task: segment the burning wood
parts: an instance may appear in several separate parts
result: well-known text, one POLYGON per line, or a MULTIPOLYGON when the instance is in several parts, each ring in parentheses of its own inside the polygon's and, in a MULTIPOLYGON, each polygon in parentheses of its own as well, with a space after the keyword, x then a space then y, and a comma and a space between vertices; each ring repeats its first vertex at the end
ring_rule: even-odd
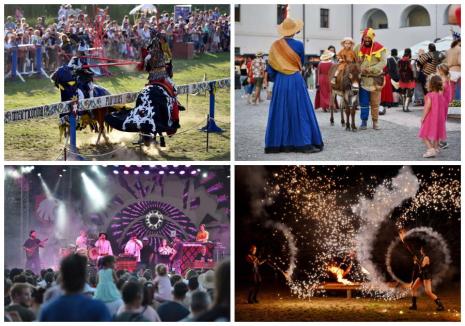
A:
POLYGON ((337 266, 332 265, 328 267, 328 271, 333 274, 337 278, 337 282, 341 283, 345 285, 353 285, 354 283, 344 278, 345 274, 345 271, 337 266))

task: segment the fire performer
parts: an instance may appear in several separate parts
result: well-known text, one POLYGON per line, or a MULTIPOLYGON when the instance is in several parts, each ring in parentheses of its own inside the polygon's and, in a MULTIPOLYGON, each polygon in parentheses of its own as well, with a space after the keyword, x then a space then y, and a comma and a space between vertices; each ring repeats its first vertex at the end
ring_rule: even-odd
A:
POLYGON ((98 259, 96 260, 100 260, 100 258, 110 255, 113 255, 113 253, 110 241, 107 240, 107 234, 103 232, 101 232, 100 234, 99 232, 99 237, 95 244, 95 246, 98 250, 98 259))
POLYGON ((47 239, 42 241, 37 238, 37 234, 35 230, 31 230, 29 234, 29 238, 25 242, 23 245, 26 255, 26 263, 25 268, 30 270, 37 274, 40 272, 41 266, 39 251, 39 248, 43 248, 45 243, 47 239))
POLYGON ((412 280, 411 290, 412 296, 412 305, 408 308, 411 310, 417 310, 417 301, 418 289, 421 285, 423 283, 426 295, 432 299, 437 305, 436 311, 442 311, 445 309, 444 306, 440 300, 437 295, 432 292, 432 279, 431 264, 430 259, 425 250, 424 245, 420 249, 421 258, 414 257, 414 262, 415 266, 414 273, 414 277, 412 280))
POLYGON ((196 237, 196 241, 199 242, 208 242, 209 238, 209 233, 210 232, 206 231, 205 224, 200 224, 198 233, 197 233, 196 237))
POLYGON ((137 234, 132 232, 130 240, 127 243, 124 250, 125 254, 132 256, 136 258, 137 263, 140 263, 141 259, 140 257, 141 251, 142 247, 143 249, 143 244, 141 240, 137 239, 137 234))
POLYGON ((259 303, 257 296, 259 292, 262 279, 260 273, 259 267, 266 262, 266 259, 261 261, 259 259, 256 255, 257 249, 256 245, 252 245, 249 250, 249 252, 246 257, 246 261, 249 266, 249 277, 250 287, 248 295, 248 303, 250 304, 259 303))

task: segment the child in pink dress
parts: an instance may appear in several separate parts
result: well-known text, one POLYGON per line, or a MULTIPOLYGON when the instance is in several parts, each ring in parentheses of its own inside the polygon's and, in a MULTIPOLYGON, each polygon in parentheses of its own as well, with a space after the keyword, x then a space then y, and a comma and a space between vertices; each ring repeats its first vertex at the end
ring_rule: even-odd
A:
POLYGON ((443 83, 441 77, 437 75, 432 75, 428 83, 428 93, 425 98, 424 110, 419 133, 419 137, 422 138, 428 150, 423 155, 424 158, 428 158, 435 157, 439 152, 439 140, 446 140, 446 131, 445 127, 446 121, 446 112, 445 108, 447 104, 447 99, 443 92, 443 83))
MULTIPOLYGON (((443 84, 443 93, 446 100, 445 113, 445 118, 447 122, 448 108, 453 96, 453 90, 452 83, 450 79, 449 67, 446 64, 442 63, 437 66, 437 74, 441 77, 443 84)), ((439 147, 440 149, 444 149, 448 148, 448 143, 445 141, 440 141, 439 143, 439 147)))

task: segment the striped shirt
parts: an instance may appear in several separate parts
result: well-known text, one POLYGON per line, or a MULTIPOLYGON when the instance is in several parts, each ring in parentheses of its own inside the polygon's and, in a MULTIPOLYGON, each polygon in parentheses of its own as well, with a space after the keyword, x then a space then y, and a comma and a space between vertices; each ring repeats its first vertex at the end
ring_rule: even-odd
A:
POLYGON ((434 52, 429 52, 421 55, 418 59, 419 62, 422 66, 422 70, 424 74, 428 76, 433 74, 436 73, 436 68, 441 62, 440 53, 436 51, 434 52))

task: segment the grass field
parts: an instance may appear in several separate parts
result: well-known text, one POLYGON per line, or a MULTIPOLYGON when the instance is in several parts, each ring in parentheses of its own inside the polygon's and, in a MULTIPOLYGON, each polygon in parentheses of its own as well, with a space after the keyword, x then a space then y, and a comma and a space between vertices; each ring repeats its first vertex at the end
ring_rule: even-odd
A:
POLYGON ((250 304, 246 303, 247 294, 245 290, 236 291, 235 321, 256 321, 261 322, 268 321, 347 321, 451 321, 461 321, 460 306, 460 284, 455 290, 448 293, 438 293, 447 310, 440 312, 436 312, 434 303, 424 295, 418 299, 418 311, 409 311, 410 299, 406 298, 399 300, 388 301, 354 297, 350 300, 343 297, 320 297, 309 300, 300 300, 285 293, 277 294, 275 290, 263 291, 259 296, 260 304, 250 304))
MULTIPOLYGON (((228 160, 230 153, 230 89, 217 90, 215 118, 219 126, 225 130, 222 134, 209 134, 209 150, 206 152, 206 134, 197 130, 206 124, 206 118, 209 108, 209 96, 197 95, 189 95, 188 102, 186 95, 179 96, 180 102, 187 107, 187 111, 181 112, 181 129, 171 138, 167 139, 167 147, 162 149, 154 145, 148 148, 135 147, 130 144, 137 138, 137 134, 112 131, 109 135, 110 143, 106 144, 101 140, 99 146, 95 145, 97 135, 89 130, 79 131, 77 136, 79 152, 85 156, 89 154, 93 155, 112 154, 100 156, 89 156, 89 159, 108 160, 228 160)), ((5 124, 5 160, 55 160, 63 155, 64 140, 60 141, 59 136, 57 116, 41 119, 15 123, 5 124)), ((49 80, 29 78, 25 84, 19 81, 6 81, 5 89, 4 110, 9 110, 59 102, 59 92, 49 80)), ((230 77, 230 57, 228 52, 222 54, 207 54, 192 60, 178 60, 173 62, 174 68, 174 80, 178 85, 202 81, 205 74, 208 80, 230 77)), ((114 76, 98 78, 95 82, 106 88, 113 94, 142 90, 147 80, 147 74, 119 69, 113 69, 114 76)))

